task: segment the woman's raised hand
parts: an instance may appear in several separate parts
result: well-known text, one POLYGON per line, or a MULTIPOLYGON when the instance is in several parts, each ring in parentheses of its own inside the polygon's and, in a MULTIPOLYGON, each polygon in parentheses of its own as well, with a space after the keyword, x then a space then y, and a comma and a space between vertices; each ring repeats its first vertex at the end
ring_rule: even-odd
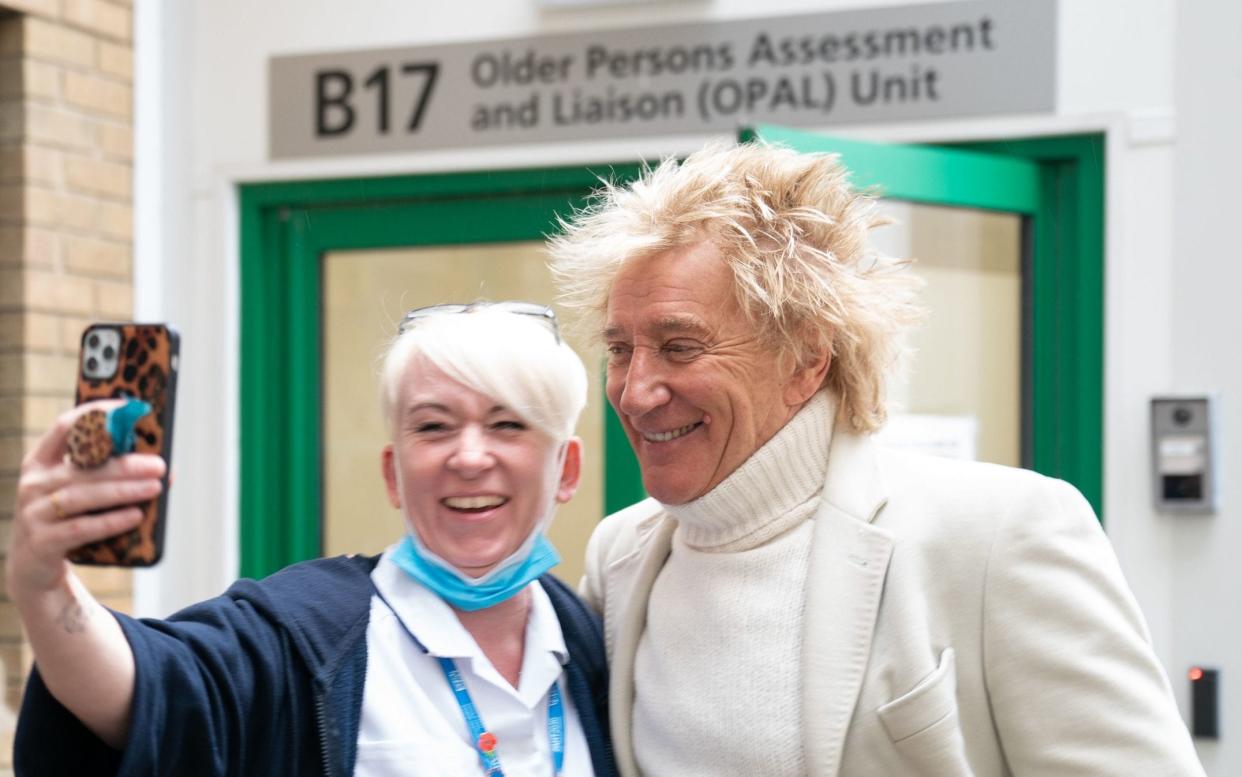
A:
POLYGON ((98 469, 84 470, 66 460, 67 440, 70 428, 80 415, 92 409, 108 409, 120 404, 119 400, 89 403, 62 414, 23 461, 18 484, 6 573, 9 596, 17 601, 62 587, 68 574, 67 553, 84 544, 113 536, 137 526, 143 514, 134 504, 150 499, 159 493, 165 464, 160 457, 148 454, 129 454, 111 459, 98 469))
POLYGON ((66 460, 67 440, 74 421, 88 410, 116 407, 120 401, 87 403, 62 415, 24 460, 20 473, 6 573, 8 595, 17 606, 44 683, 55 697, 101 739, 119 749, 127 740, 135 674, 134 655, 117 621, 107 613, 72 572, 66 555, 76 547, 132 529, 142 520, 142 510, 132 505, 158 495, 166 463, 158 456, 134 453, 110 459, 97 469, 84 470, 66 460))

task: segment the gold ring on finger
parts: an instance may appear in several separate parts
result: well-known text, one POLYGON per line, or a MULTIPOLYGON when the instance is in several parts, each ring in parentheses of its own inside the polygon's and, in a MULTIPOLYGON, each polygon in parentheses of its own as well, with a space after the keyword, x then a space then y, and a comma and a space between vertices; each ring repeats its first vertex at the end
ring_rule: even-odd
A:
POLYGON ((57 518, 61 520, 65 519, 67 516, 60 502, 60 489, 51 492, 49 498, 57 518))

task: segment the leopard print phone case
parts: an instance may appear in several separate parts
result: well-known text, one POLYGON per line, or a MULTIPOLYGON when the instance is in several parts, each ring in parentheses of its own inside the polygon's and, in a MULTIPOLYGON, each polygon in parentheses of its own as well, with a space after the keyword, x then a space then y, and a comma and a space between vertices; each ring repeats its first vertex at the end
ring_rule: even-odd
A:
MULTIPOLYGON (((130 397, 146 401, 152 408, 134 427, 134 451, 160 455, 170 465, 180 338, 175 330, 162 324, 102 323, 90 325, 83 334, 76 395, 76 404, 98 399, 130 397), (105 353, 115 363, 115 370, 109 370, 110 364, 100 365, 105 353), (107 343, 103 351, 98 348, 101 340, 107 343)), ((139 505, 145 514, 136 529, 111 538, 85 545, 71 552, 69 559, 75 563, 117 566, 149 566, 157 563, 162 555, 168 490, 167 467, 162 490, 158 497, 139 505)))

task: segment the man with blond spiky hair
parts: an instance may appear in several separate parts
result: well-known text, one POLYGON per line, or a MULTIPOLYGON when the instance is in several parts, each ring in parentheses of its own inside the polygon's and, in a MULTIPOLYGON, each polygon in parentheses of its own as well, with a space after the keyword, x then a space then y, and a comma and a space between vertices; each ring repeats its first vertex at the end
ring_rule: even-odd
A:
POLYGON ((870 247, 868 233, 880 220, 869 197, 854 192, 836 158, 759 145, 713 144, 679 162, 668 160, 627 186, 608 186, 549 243, 563 301, 608 350, 607 393, 636 452, 649 498, 604 520, 591 539, 582 591, 603 616, 612 674, 610 704, 615 749, 622 775, 1008 776, 1203 775, 1136 605, 1092 510, 1073 486, 1026 471, 881 450, 869 438, 885 421, 885 374, 897 359, 901 334, 920 318, 913 277, 870 247))

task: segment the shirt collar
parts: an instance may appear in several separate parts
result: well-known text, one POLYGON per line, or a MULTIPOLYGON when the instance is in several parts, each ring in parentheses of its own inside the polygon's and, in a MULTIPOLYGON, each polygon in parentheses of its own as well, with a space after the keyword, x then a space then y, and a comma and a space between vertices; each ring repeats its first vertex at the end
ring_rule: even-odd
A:
POLYGON ((536 580, 532 585, 532 604, 527 626, 526 651, 531 652, 552 654, 561 665, 568 663, 568 652, 557 615, 549 597, 540 584, 536 580))

